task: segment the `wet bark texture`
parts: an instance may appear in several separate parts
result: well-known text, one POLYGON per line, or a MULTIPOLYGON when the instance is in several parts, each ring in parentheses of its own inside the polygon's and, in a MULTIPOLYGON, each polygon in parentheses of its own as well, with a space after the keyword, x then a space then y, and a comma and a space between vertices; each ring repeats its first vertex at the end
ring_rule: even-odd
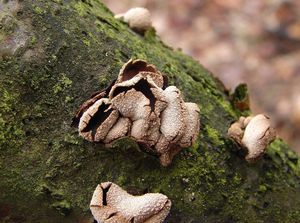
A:
POLYGON ((300 158, 279 139, 272 143, 263 159, 252 165, 245 163, 243 152, 225 135, 230 124, 242 114, 237 107, 245 106, 246 88, 242 85, 233 96, 206 70, 191 58, 164 45, 155 34, 154 30, 150 30, 143 37, 130 30, 127 25, 114 19, 112 14, 99 0, 23 0, 18 1, 0 0, 0 179, 0 222, 93 222, 89 210, 89 202, 96 185, 101 182, 112 181, 134 194, 141 194, 147 192, 160 192, 168 196, 173 202, 171 213, 165 222, 300 222, 300 158), (79 137, 76 129, 70 127, 72 118, 77 108, 94 92, 106 87, 117 75, 120 68, 129 58, 144 59, 157 66, 159 70, 168 76, 171 84, 176 85, 182 92, 186 101, 198 103, 201 110, 201 130, 196 144, 191 148, 181 151, 170 166, 162 168, 157 158, 145 153, 133 142, 127 139, 116 142, 113 148, 108 149, 99 144, 90 143, 79 137))

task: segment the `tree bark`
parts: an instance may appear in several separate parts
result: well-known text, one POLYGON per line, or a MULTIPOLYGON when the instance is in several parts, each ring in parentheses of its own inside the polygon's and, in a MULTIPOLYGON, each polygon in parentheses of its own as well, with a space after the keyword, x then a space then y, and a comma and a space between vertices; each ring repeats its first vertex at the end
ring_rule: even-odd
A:
POLYGON ((244 160, 244 155, 236 144, 227 137, 226 132, 231 123, 241 115, 249 113, 239 111, 231 99, 243 101, 240 88, 232 98, 221 84, 205 69, 191 58, 164 45, 155 34, 154 30, 148 31, 144 37, 130 30, 127 25, 114 19, 112 14, 99 0, 12 0, 0 0, 0 196, 0 222, 92 222, 92 217, 89 211, 89 202, 96 185, 101 182, 112 181, 135 194, 141 194, 147 192, 160 192, 168 196, 172 201, 172 210, 165 222, 300 222, 300 159, 280 138, 272 143, 263 159, 251 165, 244 160), (76 129, 69 126, 77 108, 94 92, 106 87, 117 75, 120 68, 129 58, 144 59, 157 66, 159 70, 168 76, 171 84, 177 86, 182 92, 186 101, 198 103, 201 110, 201 129, 196 145, 178 153, 169 167, 161 167, 157 158, 145 153, 133 142, 127 139, 116 142, 113 148, 108 149, 99 144, 88 142, 79 137, 76 129))

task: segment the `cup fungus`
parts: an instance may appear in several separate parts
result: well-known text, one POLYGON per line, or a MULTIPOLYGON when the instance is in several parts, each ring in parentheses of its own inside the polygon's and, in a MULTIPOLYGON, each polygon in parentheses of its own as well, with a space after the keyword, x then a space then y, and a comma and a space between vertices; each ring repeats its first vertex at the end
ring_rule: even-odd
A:
POLYGON ((148 193, 141 196, 134 196, 129 194, 119 186, 113 183, 109 182, 105 182, 97 186, 93 194, 92 199, 90 203, 90 208, 93 215, 95 219, 98 223, 162 223, 167 216, 170 210, 171 206, 171 201, 165 195, 158 193, 148 193))
POLYGON ((250 117, 240 117, 238 121, 232 124, 228 130, 228 135, 240 145, 248 150, 248 155, 244 158, 249 162, 254 162, 263 156, 266 150, 268 145, 276 138, 276 133, 274 128, 272 127, 268 117, 262 114, 260 114, 253 117, 249 116, 250 117))
POLYGON ((144 149, 160 157, 161 164, 166 166, 171 163, 172 159, 182 148, 191 146, 195 141, 198 135, 200 126, 199 113, 199 107, 194 103, 185 103, 178 88, 171 86, 167 87, 168 83, 167 77, 161 74, 154 65, 149 64, 142 60, 129 60, 121 69, 117 79, 106 89, 96 93, 80 107, 73 120, 73 124, 78 126, 79 134, 87 140, 94 142, 101 142, 108 146, 115 140, 127 136, 131 137, 137 141, 144 149))
POLYGON ((139 33, 143 33, 152 27, 151 15, 148 9, 140 7, 136 7, 129 10, 125 13, 115 15, 116 20, 117 19, 120 19, 127 23, 131 29, 139 33))

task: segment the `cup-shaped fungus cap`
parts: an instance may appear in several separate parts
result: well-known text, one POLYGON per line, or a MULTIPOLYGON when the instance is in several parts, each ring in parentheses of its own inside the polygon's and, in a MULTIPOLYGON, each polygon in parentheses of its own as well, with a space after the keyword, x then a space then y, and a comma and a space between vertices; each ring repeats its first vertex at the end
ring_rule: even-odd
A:
POLYGON ((111 98, 112 107, 116 109, 120 112, 122 116, 129 118, 132 122, 130 136, 137 140, 140 144, 141 143, 148 148, 153 147, 159 139, 160 115, 167 105, 167 103, 162 89, 160 89, 152 79, 151 76, 147 76, 139 75, 142 73, 137 73, 133 78, 127 78, 119 83, 117 82, 124 79, 119 78, 116 83, 112 88, 109 94, 110 100, 111 98))
POLYGON ((108 145, 113 142, 113 141, 126 136, 130 129, 132 124, 129 118, 120 117, 119 118, 115 124, 111 128, 107 134, 103 142, 108 145))
POLYGON ((106 88, 104 90, 98 91, 92 94, 89 99, 82 104, 76 112, 76 113, 72 120, 72 124, 71 125, 75 127, 78 127, 80 120, 80 119, 85 111, 97 101, 101 99, 102 98, 107 98, 112 86, 114 85, 116 80, 113 80, 110 85, 106 88))
POLYGON ((161 125, 160 130, 162 134, 157 144, 156 145, 156 149, 161 152, 163 152, 167 150, 170 144, 177 141, 183 136, 186 125, 184 118, 187 112, 182 98, 179 89, 174 86, 169 86, 164 90, 165 98, 166 96, 167 105, 166 109, 162 112, 161 119, 161 125))
POLYGON ((144 135, 148 128, 147 116, 148 117, 149 117, 151 112, 150 103, 149 99, 144 96, 141 92, 135 90, 135 89, 131 89, 129 90, 121 93, 112 99, 112 106, 116 109, 121 113, 123 117, 127 117, 128 118, 132 121, 131 136, 132 136, 137 139, 143 138, 144 135))
POLYGON ((244 129, 249 123, 252 119, 254 117, 251 116, 249 116, 244 119, 243 120, 242 125, 244 129))
POLYGON ((95 142, 103 141, 110 130, 119 118, 119 112, 111 107, 108 99, 104 98, 101 98, 101 99, 97 101, 85 111, 80 119, 79 126, 79 134, 83 137, 89 141, 97 141, 95 142))
POLYGON ((184 116, 186 127, 184 133, 182 137, 179 142, 179 145, 182 147, 188 147, 192 145, 196 140, 199 132, 200 126, 200 121, 199 116, 200 110, 197 104, 193 103, 184 103, 184 105, 186 109, 186 113, 183 113, 187 116, 185 118, 184 116))
POLYGON ((165 195, 158 193, 150 193, 140 196, 134 196, 129 194, 119 186, 113 183, 109 182, 105 182, 97 186, 95 190, 90 204, 90 208, 92 213, 94 217, 97 222, 106 223, 162 223, 167 216, 170 210, 171 206, 171 202, 165 195))
POLYGON ((129 27, 133 30, 140 33, 144 33, 144 32, 152 27, 151 15, 148 9, 140 7, 136 7, 136 8, 129 9, 127 12, 120 14, 115 15, 115 18, 120 19, 127 23, 128 23, 129 27))
POLYGON ((241 141, 244 134, 244 123, 245 117, 241 116, 238 121, 234 122, 229 128, 227 133, 230 138, 231 138, 239 144, 241 145, 241 141))
POLYGON ((130 59, 128 62, 123 65, 119 73, 116 83, 118 83, 129 80, 137 75, 139 75, 143 77, 145 77, 149 76, 152 80, 159 88, 163 88, 164 89, 167 85, 167 78, 166 76, 161 74, 154 65, 150 64, 143 60, 138 59, 136 60, 130 59))
POLYGON ((262 114, 261 114, 252 118, 249 122, 245 129, 244 134, 242 140, 242 144, 248 149, 248 153, 245 159, 249 162, 253 162, 260 158, 265 152, 267 148, 268 145, 276 138, 276 134, 275 130, 271 125, 270 121, 268 117, 262 114))
POLYGON ((249 152, 245 158, 248 162, 254 162, 264 155, 268 145, 276 138, 276 130, 272 127, 268 117, 262 114, 260 114, 253 117, 251 116, 246 117, 242 117, 236 122, 232 124, 228 130, 228 136, 234 140, 244 148, 249 152))
POLYGON ((162 111, 161 118, 161 125, 160 129, 161 135, 155 147, 157 151, 161 154, 160 161, 162 165, 166 166, 170 164, 172 160, 174 155, 180 151, 184 147, 188 147, 192 145, 195 141, 199 133, 200 125, 199 113, 200 111, 198 105, 194 103, 185 103, 178 88, 174 86, 169 86, 164 90, 164 94, 166 99, 167 105, 166 109, 162 111))

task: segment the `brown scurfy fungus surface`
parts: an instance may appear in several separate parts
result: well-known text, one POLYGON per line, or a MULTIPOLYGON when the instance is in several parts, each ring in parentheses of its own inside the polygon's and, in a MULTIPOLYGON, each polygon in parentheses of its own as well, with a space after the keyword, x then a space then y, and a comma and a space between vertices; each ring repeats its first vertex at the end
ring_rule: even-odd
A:
POLYGON ((254 162, 263 156, 266 150, 268 145, 276 138, 276 130, 272 127, 268 117, 262 114, 260 114, 253 117, 249 116, 250 117, 240 117, 238 121, 232 124, 228 130, 228 135, 240 145, 248 150, 248 155, 244 158, 249 162, 254 162))
POLYGON ((111 89, 111 88, 114 84, 116 80, 114 80, 107 88, 101 91, 100 91, 93 93, 87 101, 83 103, 77 111, 75 115, 72 120, 72 126, 78 126, 79 124, 80 119, 85 111, 98 100, 102 98, 108 97, 108 94, 111 89))
POLYGON ((110 130, 115 124, 117 121, 119 117, 119 111, 115 110, 110 107, 108 99, 104 98, 101 99, 97 101, 84 112, 80 120, 79 125, 79 134, 86 139, 90 141, 94 141, 98 142, 103 141, 110 130))
POLYGON ((149 64, 145 61, 139 59, 135 60, 130 59, 128 62, 123 65, 119 73, 119 74, 118 78, 116 82, 119 83, 130 79, 139 74, 142 76, 150 76, 155 83, 158 87, 163 88, 163 86, 167 83, 163 83, 166 81, 166 76, 162 75, 156 68, 153 64, 149 64))
POLYGON ((159 156, 161 164, 165 166, 170 164, 173 158, 182 148, 191 146, 197 138, 200 126, 199 113, 199 108, 197 104, 193 103, 185 103, 182 97, 180 90, 174 86, 167 87, 168 79, 158 71, 155 66, 148 63, 142 60, 131 60, 123 65, 116 80, 106 89, 95 94, 80 107, 73 119, 73 123, 78 125, 80 135, 86 139, 93 142, 101 142, 108 146, 115 140, 127 136, 131 137, 137 141, 142 148, 159 156))
POLYGON ((171 208, 171 202, 165 195, 158 193, 148 193, 141 196, 134 196, 129 194, 119 186, 113 183, 109 182, 105 182, 97 186, 95 190, 90 204, 90 208, 95 220, 99 223, 162 223, 168 214, 171 208))

